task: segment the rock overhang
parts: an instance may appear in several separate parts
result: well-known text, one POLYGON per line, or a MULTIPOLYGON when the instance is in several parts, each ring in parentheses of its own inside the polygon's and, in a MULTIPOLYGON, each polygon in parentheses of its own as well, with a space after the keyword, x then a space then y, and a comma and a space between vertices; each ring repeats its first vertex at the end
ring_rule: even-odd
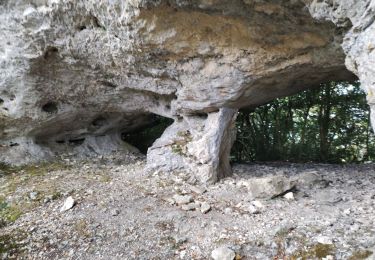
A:
MULTIPOLYGON (((86 139, 95 140, 106 135, 113 137, 95 146, 95 154, 109 150, 104 146, 117 147, 119 133, 146 125, 151 113, 174 119, 175 123, 161 138, 161 143, 168 144, 158 153, 168 158, 165 169, 200 168, 214 176, 228 156, 233 135, 231 131, 236 109, 258 106, 277 97, 289 95, 331 80, 352 80, 355 76, 345 68, 345 64, 360 77, 357 66, 353 65, 355 46, 353 27, 361 23, 360 13, 366 6, 352 1, 258 1, 245 0, 227 1, 222 0, 180 1, 32 1, 21 1, 16 2, 8 1, 1 5, 2 34, 0 79, 1 116, 0 137, 3 145, 0 159, 9 162, 17 162, 25 158, 40 159, 59 152, 55 143, 86 139), (181 134, 185 139, 177 150, 183 153, 174 153, 172 147, 181 142, 181 134), (15 149, 22 155, 14 157, 15 149), (17 148, 9 144, 19 142, 17 148), (197 146, 206 147, 204 153, 197 146), (96 123, 102 117, 100 128, 96 123), (200 155, 208 159, 200 160, 200 155), (229 140, 216 140, 224 137, 229 140), (40 153, 43 149, 49 152, 40 153)), ((152 156, 157 149, 151 149, 149 155, 151 165, 156 163, 152 156)), ((363 62, 359 69, 370 66, 363 62)), ((230 170, 226 161, 224 172, 230 170)))

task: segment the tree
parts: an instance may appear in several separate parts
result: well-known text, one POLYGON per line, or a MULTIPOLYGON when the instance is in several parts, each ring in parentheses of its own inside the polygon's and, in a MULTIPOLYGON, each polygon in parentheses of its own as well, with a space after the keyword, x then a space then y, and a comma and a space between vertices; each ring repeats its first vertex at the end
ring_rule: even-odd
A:
POLYGON ((303 162, 308 161, 330 162, 334 163, 355 162, 361 162, 374 159, 375 155, 375 141, 369 122, 369 111, 366 101, 365 95, 361 90, 358 83, 351 84, 344 82, 332 82, 323 85, 318 89, 311 89, 292 96, 275 100, 265 105, 252 110, 241 111, 238 117, 237 124, 238 136, 234 146, 232 156, 234 161, 256 161, 279 160, 303 162))

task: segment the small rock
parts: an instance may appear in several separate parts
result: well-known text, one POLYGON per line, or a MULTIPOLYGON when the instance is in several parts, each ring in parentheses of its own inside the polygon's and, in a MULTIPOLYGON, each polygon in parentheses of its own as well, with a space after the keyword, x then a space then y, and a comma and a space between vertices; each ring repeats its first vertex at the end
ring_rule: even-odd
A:
POLYGON ((271 198, 278 196, 286 191, 290 190, 296 185, 296 181, 289 178, 283 174, 274 175, 257 178, 252 178, 247 180, 243 182, 243 185, 246 186, 249 192, 249 198, 262 198, 266 199, 271 198))
POLYGON ((251 204, 258 208, 260 209, 264 208, 264 205, 259 201, 254 201, 250 202, 253 203, 251 204))
POLYGON ((195 203, 188 203, 190 204, 185 204, 181 206, 181 209, 187 211, 195 210, 195 209, 199 207, 200 206, 195 203))
POLYGON ((333 244, 332 239, 326 236, 318 236, 316 239, 317 242, 321 244, 331 245, 333 244))
POLYGON ((294 200, 294 196, 293 192, 289 192, 287 193, 283 196, 283 197, 288 200, 294 200))
POLYGON ((70 196, 65 200, 65 201, 63 205, 60 209, 60 212, 64 212, 74 207, 75 203, 74 199, 70 196))
POLYGON ((185 237, 177 237, 176 239, 175 237, 176 244, 179 244, 180 245, 185 243, 189 240, 185 237))
POLYGON ((166 198, 165 201, 170 205, 174 205, 176 203, 174 199, 172 198, 166 198))
POLYGON ((259 214, 260 212, 259 208, 258 208, 253 205, 250 205, 247 207, 247 211, 252 214, 259 214))
POLYGON ((118 216, 120 213, 121 212, 117 209, 113 209, 112 211, 111 209, 111 215, 114 216, 118 216))
POLYGON ((192 186, 192 185, 189 187, 191 191, 197 194, 202 194, 206 192, 207 191, 206 188, 202 187, 192 186))
POLYGON ((211 256, 214 260, 232 260, 234 259, 236 255, 234 251, 227 247, 223 246, 223 247, 216 248, 216 249, 212 251, 211 256))
POLYGON ((211 206, 206 202, 204 202, 201 204, 201 208, 200 209, 203 214, 204 214, 210 211, 211 210, 211 206))
POLYGON ((231 214, 233 212, 232 208, 231 208, 228 207, 224 209, 224 213, 227 214, 231 214))
POLYGON ((39 193, 34 191, 29 193, 29 198, 32 200, 37 200, 38 194, 39 193))
POLYGON ((191 195, 174 195, 173 198, 178 205, 188 204, 189 203, 193 201, 193 199, 191 195))
POLYGON ((184 259, 186 255, 186 250, 184 250, 180 252, 180 259, 184 259))

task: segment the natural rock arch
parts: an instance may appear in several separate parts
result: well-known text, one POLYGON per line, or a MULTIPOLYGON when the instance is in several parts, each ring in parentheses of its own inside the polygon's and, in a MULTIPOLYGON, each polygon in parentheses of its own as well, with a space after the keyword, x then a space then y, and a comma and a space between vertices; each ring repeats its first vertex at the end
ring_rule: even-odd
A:
POLYGON ((152 1, 144 0, 122 1, 23 0, 4 1, 0 5, 0 110, 0 162, 23 163, 47 158, 66 151, 55 147, 67 141, 81 146, 79 152, 89 153, 89 146, 96 153, 104 153, 119 146, 119 133, 125 129, 133 129, 146 124, 150 113, 170 118, 175 121, 148 151, 148 164, 150 169, 160 168, 166 170, 178 169, 191 171, 202 181, 211 182, 230 174, 229 153, 234 136, 232 129, 238 108, 257 106, 277 97, 285 96, 330 80, 350 80, 358 76, 368 96, 370 107, 374 109, 374 29, 375 5, 373 1, 333 0, 318 1, 314 0, 236 0, 152 1))

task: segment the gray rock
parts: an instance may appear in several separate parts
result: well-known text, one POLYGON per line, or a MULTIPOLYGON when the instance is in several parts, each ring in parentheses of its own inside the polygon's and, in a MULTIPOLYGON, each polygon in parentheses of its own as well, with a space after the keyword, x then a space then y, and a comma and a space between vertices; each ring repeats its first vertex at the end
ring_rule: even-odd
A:
POLYGON ((199 204, 195 203, 188 203, 190 204, 185 204, 181 206, 181 209, 186 211, 190 211, 195 210, 198 208, 199 208, 199 204))
POLYGON ((211 256, 214 260, 233 260, 235 257, 235 252, 229 248, 224 246, 222 247, 216 248, 216 249, 212 251, 211 256))
POLYGON ((111 211, 111 215, 114 216, 118 216, 120 214, 120 210, 116 209, 112 209, 111 211))
POLYGON ((242 182, 242 185, 246 187, 252 198, 257 198, 268 199, 280 195, 286 191, 291 189, 296 185, 296 181, 283 175, 270 175, 272 176, 267 176, 249 179, 242 182))
POLYGON ((203 214, 204 214, 210 211, 211 209, 211 205, 210 207, 209 203, 205 202, 204 201, 201 205, 200 209, 203 214))
POLYGON ((176 204, 180 205, 187 204, 193 201, 193 199, 191 195, 177 195, 177 194, 173 196, 173 198, 176 203, 176 204))
POLYGON ((202 194, 206 192, 207 190, 206 188, 202 187, 195 186, 191 185, 190 187, 189 185, 190 190, 195 193, 198 194, 202 194))
POLYGON ((37 200, 38 198, 38 192, 32 191, 34 192, 30 192, 29 195, 30 200, 37 200))

